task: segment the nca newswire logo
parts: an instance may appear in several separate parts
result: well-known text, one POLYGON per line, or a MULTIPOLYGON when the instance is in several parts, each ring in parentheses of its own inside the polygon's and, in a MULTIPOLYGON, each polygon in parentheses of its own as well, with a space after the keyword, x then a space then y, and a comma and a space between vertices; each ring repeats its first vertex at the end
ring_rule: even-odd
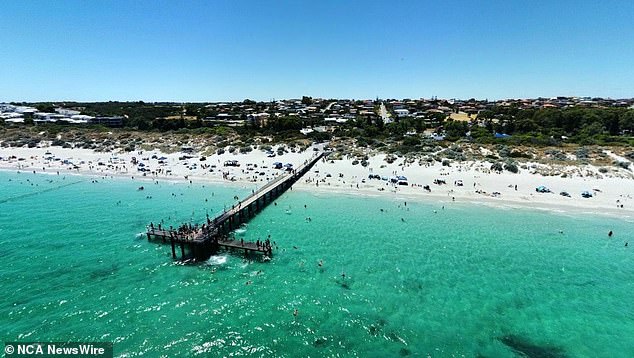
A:
POLYGON ((86 357, 113 358, 112 342, 6 342, 4 352, 6 357, 16 358, 27 357, 86 357))

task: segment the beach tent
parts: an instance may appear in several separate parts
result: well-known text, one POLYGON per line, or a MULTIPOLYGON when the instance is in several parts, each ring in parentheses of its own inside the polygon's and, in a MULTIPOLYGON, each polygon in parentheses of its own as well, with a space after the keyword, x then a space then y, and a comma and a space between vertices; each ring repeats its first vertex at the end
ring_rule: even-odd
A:
POLYGON ((581 196, 584 198, 589 198, 593 197, 592 193, 589 192, 589 191, 585 191, 581 193, 581 196))
POLYGON ((401 181, 407 181, 407 178, 404 176, 397 176, 397 179, 401 181))
POLYGON ((548 188, 542 185, 536 188, 536 191, 542 193, 547 193, 552 192, 548 188))
POLYGON ((510 135, 503 133, 498 133, 496 132, 494 136, 496 138, 507 138, 511 137, 510 135))

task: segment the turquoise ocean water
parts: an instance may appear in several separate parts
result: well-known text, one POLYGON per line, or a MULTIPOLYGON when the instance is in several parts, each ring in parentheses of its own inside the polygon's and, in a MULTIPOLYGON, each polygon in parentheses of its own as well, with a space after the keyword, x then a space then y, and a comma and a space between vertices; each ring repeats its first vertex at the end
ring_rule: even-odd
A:
POLYGON ((459 203, 417 202, 395 197, 369 197, 288 191, 237 234, 250 241, 270 235, 279 247, 271 262, 247 261, 238 253, 222 253, 201 264, 185 265, 172 261, 170 246, 149 242, 140 234, 150 221, 176 224, 185 221, 199 222, 251 191, 248 187, 160 182, 156 184, 122 179, 37 175, 29 173, 0 172, 0 331, 3 341, 114 341, 115 357, 239 356, 314 357, 331 356, 390 357, 406 356, 463 357, 631 357, 634 352, 634 223, 614 218, 563 215, 531 210, 503 209, 459 203))

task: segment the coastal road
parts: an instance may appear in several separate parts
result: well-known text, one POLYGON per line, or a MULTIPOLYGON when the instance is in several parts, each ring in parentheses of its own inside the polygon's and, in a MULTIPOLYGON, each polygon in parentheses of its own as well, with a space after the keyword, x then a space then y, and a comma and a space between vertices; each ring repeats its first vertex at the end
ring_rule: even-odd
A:
POLYGON ((392 122, 385 106, 383 102, 382 102, 379 109, 379 114, 385 124, 392 122))
POLYGON ((325 112, 330 110, 333 105, 337 103, 336 101, 334 102, 329 103, 325 109, 321 110, 322 113, 326 113, 325 112))

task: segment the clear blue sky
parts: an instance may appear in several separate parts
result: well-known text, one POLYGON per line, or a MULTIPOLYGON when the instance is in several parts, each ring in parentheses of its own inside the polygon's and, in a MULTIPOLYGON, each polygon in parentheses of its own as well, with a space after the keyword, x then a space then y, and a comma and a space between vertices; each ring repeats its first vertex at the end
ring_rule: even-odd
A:
POLYGON ((0 101, 107 100, 186 101, 267 100, 307 96, 333 98, 465 98, 491 99, 567 95, 613 97, 634 97, 634 1, 535 0, 433 1, 424 0, 358 1, 334 0, 305 1, 227 0, 192 1, 7 0, 0 3, 0 101))

